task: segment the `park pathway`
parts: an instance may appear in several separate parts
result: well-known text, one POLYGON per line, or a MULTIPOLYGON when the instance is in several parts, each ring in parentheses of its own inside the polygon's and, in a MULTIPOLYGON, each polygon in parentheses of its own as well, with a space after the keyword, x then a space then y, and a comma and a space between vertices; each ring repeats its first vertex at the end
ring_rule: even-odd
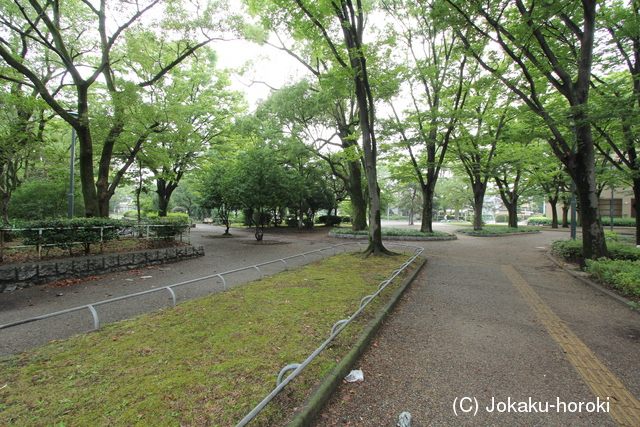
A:
POLYGON ((573 277, 548 260, 546 254, 551 241, 567 237, 560 232, 550 231, 535 235, 500 237, 478 237, 460 236, 458 241, 424 243, 427 265, 356 367, 364 372, 365 382, 344 384, 312 425, 319 427, 341 425, 364 426, 396 426, 400 412, 407 411, 412 415, 411 426, 640 426, 640 315, 573 277))

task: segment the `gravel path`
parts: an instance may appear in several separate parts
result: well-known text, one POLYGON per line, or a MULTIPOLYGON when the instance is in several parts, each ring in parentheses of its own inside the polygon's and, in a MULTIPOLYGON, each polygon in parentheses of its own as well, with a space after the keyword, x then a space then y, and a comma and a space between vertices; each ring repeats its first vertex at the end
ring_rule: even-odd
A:
MULTIPOLYGON (((609 414, 601 412, 568 412, 562 404, 597 402, 597 396, 571 362, 530 303, 532 296, 524 297, 516 284, 532 290, 591 351, 637 398, 640 394, 640 316, 562 271, 548 260, 545 253, 553 240, 567 237, 556 232, 544 232, 538 235, 488 238, 460 236, 458 241, 425 243, 428 265, 405 295, 396 312, 375 338, 374 343, 354 368, 364 370, 364 382, 343 384, 312 425, 318 427, 341 425, 364 426, 395 426, 401 412, 408 411, 412 416, 411 426, 619 426, 609 414), (500 407, 505 412, 491 411, 492 402, 510 402, 527 402, 527 412, 516 412, 522 406, 500 407), (549 412, 534 412, 547 408, 534 403, 549 404, 549 412)), ((640 417, 625 424, 640 426, 640 417)))

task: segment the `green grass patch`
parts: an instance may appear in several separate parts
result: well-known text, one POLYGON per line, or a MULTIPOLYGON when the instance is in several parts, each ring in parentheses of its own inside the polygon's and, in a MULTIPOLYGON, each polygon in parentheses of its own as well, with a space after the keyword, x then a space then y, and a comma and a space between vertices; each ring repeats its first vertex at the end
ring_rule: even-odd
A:
POLYGON ((535 227, 522 226, 522 227, 515 228, 496 225, 485 225, 482 230, 474 230, 473 228, 469 228, 457 229, 456 232, 465 234, 470 235, 488 235, 503 234, 526 233, 539 232, 539 228, 535 227))
MULTIPOLYGON (((414 229, 394 228, 382 228, 382 236, 394 236, 431 237, 445 237, 454 236, 453 234, 437 231, 429 233, 423 233, 418 230, 414 229)), ((366 230, 362 230, 356 231, 348 228, 334 228, 330 233, 353 235, 368 235, 370 231, 366 230)))
MULTIPOLYGON (((335 256, 298 269, 288 271, 214 295, 106 326, 95 332, 81 335, 0 360, 0 425, 39 426, 168 426, 199 425, 222 426, 235 425, 274 388, 279 371, 288 364, 300 363, 327 338, 333 323, 354 314, 363 296, 375 293, 380 282, 388 278, 397 267, 408 259, 407 255, 363 259, 357 252, 335 256)), ((364 327, 404 278, 399 276, 380 298, 369 306, 357 323, 351 325, 274 400, 253 422, 255 426, 282 425, 292 408, 299 405, 309 392, 348 350, 364 327)))

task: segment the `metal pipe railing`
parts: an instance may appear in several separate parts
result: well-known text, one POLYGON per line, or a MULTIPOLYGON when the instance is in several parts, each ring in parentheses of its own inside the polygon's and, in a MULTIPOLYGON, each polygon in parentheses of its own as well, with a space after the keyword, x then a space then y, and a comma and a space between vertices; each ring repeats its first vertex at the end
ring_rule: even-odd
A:
POLYGON ((174 307, 177 303, 177 298, 173 288, 208 280, 218 277, 223 283, 223 290, 227 290, 227 283, 223 276, 251 269, 255 269, 258 273, 260 281, 264 276, 262 271, 259 267, 282 262, 285 266, 285 270, 288 269, 286 261, 294 258, 303 257, 308 265, 309 259, 307 255, 318 253, 324 258, 323 251, 337 247, 342 247, 343 251, 347 252, 346 245, 358 245, 358 249, 361 249, 361 245, 358 241, 352 243, 340 244, 330 247, 278 259, 254 265, 206 276, 182 282, 159 288, 139 292, 109 299, 87 305, 80 306, 47 314, 0 325, 0 330, 9 328, 70 313, 87 309, 91 312, 94 320, 95 329, 99 329, 100 320, 95 307, 156 292, 164 290, 168 290, 171 294, 174 307))
MULTIPOLYGON (((411 246, 415 248, 413 256, 398 269, 393 272, 390 278, 380 283, 376 293, 365 297, 360 301, 359 308, 351 317, 337 321, 333 326, 329 337, 302 363, 289 364, 282 369, 278 375, 276 387, 248 414, 235 426, 240 427, 245 426, 262 411, 271 400, 310 363, 368 306, 371 301, 383 291, 386 287, 391 282, 424 251, 424 248, 411 246), (293 369, 293 372, 284 378, 285 373, 293 369)), ((409 245, 405 245, 404 252, 409 247, 409 245)))

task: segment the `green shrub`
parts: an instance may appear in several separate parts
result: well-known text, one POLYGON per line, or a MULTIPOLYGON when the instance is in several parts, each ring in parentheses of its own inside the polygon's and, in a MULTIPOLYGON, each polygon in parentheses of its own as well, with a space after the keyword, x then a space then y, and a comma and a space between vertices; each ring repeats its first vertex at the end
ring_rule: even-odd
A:
POLYGON ((538 232, 539 230, 535 228, 531 228, 523 227, 515 228, 503 226, 487 226, 480 230, 475 230, 471 228, 458 229, 457 232, 469 235, 483 235, 504 234, 523 233, 538 232))
POLYGON ((148 223, 152 226, 152 231, 156 238, 160 239, 169 240, 175 239, 175 237, 183 233, 190 228, 191 224, 188 215, 175 215, 153 219, 148 223))
MULTIPOLYGON (((635 218, 615 218, 614 216, 614 226, 625 227, 634 227, 636 226, 635 222, 635 218)), ((610 224, 610 217, 602 217, 601 220, 602 224, 606 226, 610 224)))
MULTIPOLYGON (((614 260, 632 260, 630 261, 640 260, 640 250, 626 243, 618 241, 619 237, 609 237, 609 232, 605 236, 607 239, 607 250, 608 248, 610 258, 614 260)), ((583 258, 583 250, 582 241, 578 239, 574 240, 568 240, 556 241, 552 243, 552 249, 553 253, 564 258, 569 261, 581 261, 583 258)))
MULTIPOLYGON (((497 214, 499 215, 495 215, 495 222, 498 223, 507 223, 509 219, 509 216, 506 214, 497 214)), ((517 217, 517 221, 521 221, 522 219, 522 217, 518 215, 517 217)))
POLYGON ((581 240, 576 239, 574 240, 562 240, 553 242, 551 246, 553 253, 569 261, 578 261, 582 260, 583 254, 583 246, 581 240))
POLYGON ((616 260, 628 260, 633 261, 640 260, 640 251, 635 247, 625 243, 616 241, 607 242, 607 247, 609 251, 610 258, 616 260))
POLYGON ((632 297, 640 297, 640 261, 616 260, 602 258, 598 260, 585 260, 586 271, 593 275, 599 280, 621 291, 626 295, 632 297))
POLYGON ((332 226, 339 225, 342 221, 342 217, 338 216, 330 215, 323 215, 319 217, 318 218, 318 222, 321 223, 325 224, 327 226, 332 226))
POLYGON ((22 223, 20 227, 26 229, 22 231, 23 243, 26 245, 43 246, 51 246, 63 249, 70 249, 77 244, 81 244, 87 256, 90 252, 90 247, 92 244, 101 243, 117 239, 119 231, 125 227, 122 221, 103 218, 77 218, 69 220, 45 220, 33 221, 22 223))
POLYGON ((137 211, 135 210, 128 210, 122 213, 123 218, 127 218, 136 219, 138 215, 137 211))
POLYGON ((527 225, 535 225, 550 226, 552 223, 552 218, 542 217, 529 217, 527 221, 527 225))

